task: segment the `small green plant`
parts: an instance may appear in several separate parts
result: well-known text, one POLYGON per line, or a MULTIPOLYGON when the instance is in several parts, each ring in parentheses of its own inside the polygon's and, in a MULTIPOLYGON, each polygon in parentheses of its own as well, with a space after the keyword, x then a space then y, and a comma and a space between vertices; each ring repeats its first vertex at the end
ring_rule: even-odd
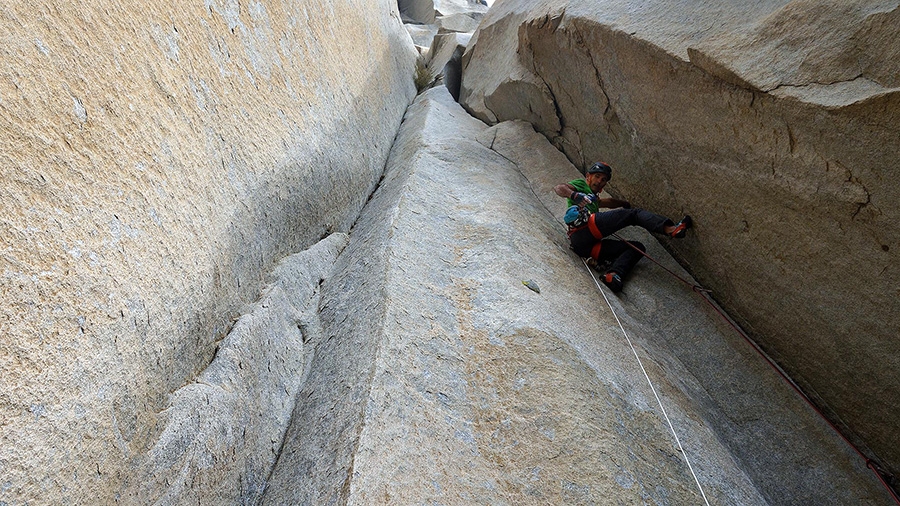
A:
POLYGON ((420 93, 431 85, 434 80, 434 78, 427 66, 424 58, 420 56, 417 58, 416 62, 414 78, 414 82, 418 93, 420 93))

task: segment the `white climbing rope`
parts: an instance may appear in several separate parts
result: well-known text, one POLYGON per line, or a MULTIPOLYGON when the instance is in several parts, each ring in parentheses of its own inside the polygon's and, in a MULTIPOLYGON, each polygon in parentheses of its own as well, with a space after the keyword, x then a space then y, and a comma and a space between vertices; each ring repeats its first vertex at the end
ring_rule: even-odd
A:
POLYGON ((668 424, 670 429, 700 492, 706 506, 709 506, 709 502, 678 436, 658 394, 648 374, 644 367, 635 347, 629 337, 604 290, 602 289, 598 280, 589 266, 583 258, 582 261, 594 281, 616 320, 626 340, 631 348, 646 379, 668 424))

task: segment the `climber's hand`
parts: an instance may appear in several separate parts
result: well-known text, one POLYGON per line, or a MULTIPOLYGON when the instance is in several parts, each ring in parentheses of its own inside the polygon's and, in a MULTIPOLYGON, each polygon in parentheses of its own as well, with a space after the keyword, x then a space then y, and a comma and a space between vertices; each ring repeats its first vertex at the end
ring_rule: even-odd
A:
POLYGON ((597 199, 596 195, 592 194, 587 194, 579 192, 573 192, 571 199, 574 203, 580 207, 583 207, 587 205, 596 201, 597 199))

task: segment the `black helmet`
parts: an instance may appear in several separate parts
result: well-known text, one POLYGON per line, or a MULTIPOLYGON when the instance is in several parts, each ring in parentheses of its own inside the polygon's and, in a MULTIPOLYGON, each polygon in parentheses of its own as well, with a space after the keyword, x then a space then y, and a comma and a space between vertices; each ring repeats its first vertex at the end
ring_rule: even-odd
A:
POLYGON ((595 162, 587 171, 588 174, 601 173, 607 175, 607 179, 611 179, 611 167, 605 163, 601 162, 595 162))

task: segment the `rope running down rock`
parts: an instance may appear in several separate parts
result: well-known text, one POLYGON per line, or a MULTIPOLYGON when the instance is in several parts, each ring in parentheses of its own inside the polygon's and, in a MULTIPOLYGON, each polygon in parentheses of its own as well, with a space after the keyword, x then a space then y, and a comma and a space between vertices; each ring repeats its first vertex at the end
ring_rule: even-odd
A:
POLYGON ((590 268, 586 261, 583 258, 582 261, 608 305, 633 353, 655 397, 665 419, 674 437, 680 451, 694 479, 706 506, 709 506, 709 502, 678 436, 658 394, 634 346, 623 326, 618 316, 615 312, 606 294, 602 289, 599 282, 590 268))

